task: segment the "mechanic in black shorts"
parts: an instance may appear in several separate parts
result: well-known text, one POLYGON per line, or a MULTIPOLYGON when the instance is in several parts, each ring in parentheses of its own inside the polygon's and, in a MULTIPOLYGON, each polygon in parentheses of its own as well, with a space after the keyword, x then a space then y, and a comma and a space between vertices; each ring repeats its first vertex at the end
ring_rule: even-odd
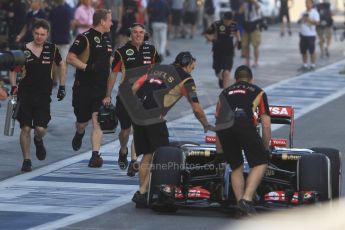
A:
POLYGON ((236 69, 235 74, 236 83, 223 90, 219 97, 220 98, 217 106, 216 121, 217 137, 220 143, 226 158, 229 163, 232 170, 231 177, 231 182, 234 193, 240 209, 244 214, 251 215, 255 213, 252 200, 255 192, 266 170, 269 158, 268 154, 271 136, 271 125, 269 108, 266 94, 262 89, 252 83, 253 78, 252 73, 249 67, 242 65, 236 69), (234 114, 233 124, 228 126, 223 126, 222 128, 218 128, 222 115, 230 113, 234 114), (242 154, 243 150, 249 165, 251 169, 246 181, 243 174, 243 166, 244 160, 242 154), (257 117, 253 113, 257 111, 262 127, 262 139, 256 128, 257 117))
MULTIPOLYGON (((57 66, 60 73, 60 84, 57 97, 61 100, 65 97, 65 77, 66 67, 65 63, 62 59, 58 49, 55 44, 49 43, 47 41, 49 34, 50 27, 49 22, 43 19, 38 19, 33 25, 32 31, 33 41, 26 44, 23 50, 26 58, 25 66, 20 70, 16 68, 16 72, 23 71, 23 77, 19 84, 18 97, 20 104, 17 118, 20 124, 21 131, 20 136, 20 143, 24 159, 21 170, 23 172, 27 172, 32 171, 32 166, 30 154, 30 149, 31 129, 34 129, 34 143, 36 147, 36 156, 38 160, 44 160, 46 157, 46 151, 43 140, 49 122, 51 118, 50 111, 51 95, 53 83, 52 76, 52 71, 53 65, 57 66)), ((11 95, 17 95, 16 79, 16 75, 11 74, 10 82, 12 86, 11 95)))
POLYGON ((213 68, 218 78, 219 88, 225 88, 230 85, 231 71, 233 65, 234 49, 234 44, 233 37, 236 37, 237 47, 241 48, 240 34, 237 28, 237 22, 233 21, 233 17, 232 12, 226 12, 223 16, 222 20, 217 21, 212 24, 211 27, 206 30, 204 34, 207 40, 213 42, 212 52, 213 50, 213 68))
POLYGON ((88 166, 91 167, 102 167, 103 161, 99 152, 101 145, 102 137, 103 133, 97 119, 99 109, 102 104, 102 100, 106 94, 107 82, 110 72, 110 60, 112 52, 112 46, 107 34, 110 30, 112 24, 111 11, 104 9, 95 10, 93 17, 93 27, 87 31, 78 35, 71 47, 67 56, 67 62, 77 68, 76 69, 75 79, 73 87, 73 93, 72 104, 74 108, 74 113, 76 117, 76 132, 72 142, 73 150, 78 151, 81 147, 84 134, 89 121, 91 118, 93 126, 91 135, 92 153, 88 166))
MULTIPOLYGON (((169 134, 164 117, 170 108, 174 106, 177 101, 183 96, 185 96, 189 102, 195 116, 203 126, 204 130, 208 130, 210 127, 204 112, 198 100, 195 83, 191 75, 191 74, 195 67, 196 59, 192 56, 190 52, 181 52, 176 57, 175 62, 171 65, 175 68, 179 78, 177 84, 165 94, 161 97, 165 98, 162 99, 164 107, 161 114, 157 115, 159 122, 149 125, 137 124, 133 123, 134 131, 134 139, 135 147, 137 151, 137 155, 143 154, 139 170, 140 181, 139 190, 134 195, 132 201, 136 203, 136 207, 146 207, 146 202, 151 164, 154 151, 159 147, 169 145, 169 134)), ((146 74, 137 80, 132 87, 133 93, 135 93, 142 104, 145 110, 147 110, 158 107, 154 93, 156 91, 167 87, 161 78, 151 78, 147 81, 148 75, 146 74)))
POLYGON ((118 36, 118 43, 120 43, 116 45, 121 48, 128 40, 129 33, 129 29, 133 23, 137 22, 138 8, 138 4, 136 0, 122 0, 122 17, 121 21, 122 23, 120 29, 119 27, 118 36))
MULTIPOLYGON (((293 1, 294 0, 280 0, 279 21, 280 19, 280 36, 284 36, 285 34, 285 28, 284 21, 284 17, 286 18, 286 22, 288 30, 289 37, 290 36, 292 35, 291 28, 289 12, 289 8, 292 7, 293 1), (288 3, 291 2, 291 5, 288 3)), ((279 0, 275 0, 277 1, 279 0)))
MULTIPOLYGON (((111 94, 119 72, 121 72, 122 76, 120 84, 123 82, 126 75, 126 70, 145 65, 152 65, 160 62, 160 59, 154 46, 146 43, 144 40, 146 31, 144 25, 135 22, 130 28, 131 33, 130 36, 130 41, 120 48, 115 51, 112 66, 112 71, 107 84, 107 91, 106 96, 103 101, 104 104, 111 104, 111 94)), ((127 145, 132 125, 132 121, 125 108, 119 96, 116 96, 116 113, 120 121, 121 129, 119 136, 120 145, 118 162, 120 169, 126 169, 128 165, 127 154, 128 156, 128 150, 127 145)), ((135 151, 134 145, 132 142, 131 155, 131 161, 128 168, 128 176, 134 176, 137 170, 136 159, 137 159, 135 151)))

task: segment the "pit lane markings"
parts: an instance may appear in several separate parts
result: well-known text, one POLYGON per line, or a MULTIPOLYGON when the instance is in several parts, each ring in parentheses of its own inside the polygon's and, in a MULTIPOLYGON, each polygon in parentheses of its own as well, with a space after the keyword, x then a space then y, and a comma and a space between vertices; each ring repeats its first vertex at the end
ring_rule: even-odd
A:
MULTIPOLYGON (((23 174, 6 180, 0 183, 0 216, 7 217, 5 222, 1 220, 3 228, 16 230, 19 225, 23 228, 36 229, 52 229, 64 227, 101 214, 111 210, 129 202, 137 187, 137 178, 131 179, 125 176, 125 172, 118 169, 114 160, 114 149, 119 148, 119 142, 117 142, 101 146, 104 159, 104 166, 99 169, 91 169, 87 167, 87 162, 91 153, 90 151, 36 170, 30 173, 23 174), (26 216, 28 220, 24 223, 20 224, 21 215, 26 216)), ((270 103, 278 105, 293 105, 296 109, 296 118, 301 116, 324 104, 345 94, 345 78, 335 73, 345 62, 341 62, 322 69, 314 73, 308 73, 266 88, 270 103), (306 83, 313 83, 311 88, 305 86, 304 90, 315 90, 315 93, 309 93, 298 96, 296 95, 306 83), (289 87, 301 87, 297 90, 283 90, 289 87), (328 81, 335 80, 334 84, 328 81), (320 94, 320 89, 325 89, 320 94), (328 77, 323 75, 327 73, 328 77)), ((202 141, 204 136, 201 126, 192 114, 168 123, 170 135, 180 140, 188 140, 198 142, 202 141)), ((215 106, 210 106, 205 111, 210 120, 214 119, 215 106)))

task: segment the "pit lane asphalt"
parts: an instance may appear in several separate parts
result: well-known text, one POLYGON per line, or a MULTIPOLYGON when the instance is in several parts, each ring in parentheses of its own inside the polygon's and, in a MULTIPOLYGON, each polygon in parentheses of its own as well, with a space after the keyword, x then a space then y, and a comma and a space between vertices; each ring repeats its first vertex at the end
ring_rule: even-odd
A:
MULTIPOLYGON (((276 26, 263 34, 263 42, 259 68, 254 70, 255 82, 263 88, 273 83, 299 75, 296 70, 300 66, 301 58, 298 52, 298 37, 296 31, 292 37, 279 38, 276 26)), ((345 98, 341 97, 325 105, 313 112, 303 116, 296 123, 296 131, 295 146, 307 147, 316 146, 330 146, 340 148, 343 153, 345 149, 342 145, 341 132, 337 121, 341 121, 344 116, 343 107, 345 98), (338 109, 342 104, 342 109, 338 109)), ((38 163, 33 154, 33 162, 34 170, 41 167, 77 155, 70 147, 70 142, 74 132, 74 117, 71 105, 71 95, 72 75, 70 70, 67 84, 67 97, 61 102, 56 102, 56 88, 53 93, 52 114, 52 120, 45 141, 48 152, 47 160, 38 163)), ((169 47, 172 52, 172 57, 168 58, 165 63, 170 63, 178 51, 189 50, 197 57, 197 68, 194 75, 199 92, 199 99, 204 107, 209 107, 215 103, 219 90, 210 64, 210 46, 206 44, 203 38, 196 38, 192 40, 183 40, 169 41, 169 47)), ((134 209, 132 204, 127 204, 122 207, 100 216, 65 228, 66 229, 132 229, 139 226, 143 229, 150 228, 166 223, 171 216, 160 216, 154 222, 151 218, 152 212, 134 209)), ((0 175, 2 179, 9 178, 19 174, 22 159, 18 139, 19 130, 17 124, 15 135, 11 137, 2 137, 0 141, 0 148, 2 160, 0 164, 0 175)), ((178 214, 177 220, 181 222, 181 226, 186 226, 189 216, 202 216, 189 227, 198 227, 207 224, 220 227, 228 221, 217 218, 205 218, 216 214, 206 213, 193 214, 187 213, 178 214)), ((330 58, 317 61, 320 67, 344 58, 342 47, 344 43, 333 43, 330 58)), ((191 113, 188 104, 180 102, 170 113, 169 120, 174 120, 191 113)), ((81 153, 91 149, 88 141, 89 131, 88 129, 81 153)), ((0 112, 0 130, 3 130, 4 106, 0 112)), ((104 144, 115 139, 113 135, 105 135, 104 144)), ((238 66, 242 61, 237 53, 234 67, 238 66)), ((115 161, 118 149, 114 149, 113 156, 108 156, 115 161)), ((179 227, 176 222, 172 227, 179 227)), ((86 167, 85 163, 79 167, 86 167)), ((3 211, 7 206, 2 206, 3 211)), ((75 170, 83 171, 81 168, 75 170)), ((5 216, 0 216, 0 220, 5 216)))

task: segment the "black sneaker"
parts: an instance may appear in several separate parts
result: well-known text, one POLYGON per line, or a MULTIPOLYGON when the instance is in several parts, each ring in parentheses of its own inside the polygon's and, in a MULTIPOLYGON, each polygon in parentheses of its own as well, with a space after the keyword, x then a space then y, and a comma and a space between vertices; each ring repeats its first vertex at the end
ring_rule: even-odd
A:
POLYGON ((72 147, 74 151, 78 151, 81 148, 82 144, 82 139, 85 133, 85 131, 81 134, 80 135, 77 131, 75 134, 72 141, 72 147))
POLYGON ((42 140, 37 140, 35 135, 34 139, 34 143, 36 147, 36 155, 37 159, 42 161, 43 160, 46 158, 46 150, 44 146, 43 140, 41 139, 42 140))
POLYGON ((119 154, 118 160, 118 164, 120 168, 120 169, 125 170, 127 168, 128 164, 127 155, 128 157, 128 148, 126 148, 126 152, 125 154, 121 154, 121 147, 118 154, 119 154))
POLYGON ((102 167, 103 163, 103 158, 102 160, 101 154, 97 153, 99 152, 94 152, 93 151, 92 156, 89 161, 88 167, 97 168, 98 168, 102 167))
POLYGON ((21 170, 23 172, 31 172, 32 170, 32 164, 30 159, 25 159, 23 162, 21 170))
POLYGON ((252 216, 256 214, 256 211, 254 207, 254 203, 252 201, 248 201, 243 199, 241 199, 238 204, 239 209, 243 216, 252 216))
POLYGON ((136 203, 136 208, 145 208, 149 207, 147 205, 147 193, 141 194, 138 190, 134 195, 132 199, 133 202, 136 203))
POLYGON ((137 172, 138 172, 139 168, 139 162, 138 162, 135 160, 131 160, 131 162, 129 164, 127 171, 127 176, 132 177, 134 177, 137 172))

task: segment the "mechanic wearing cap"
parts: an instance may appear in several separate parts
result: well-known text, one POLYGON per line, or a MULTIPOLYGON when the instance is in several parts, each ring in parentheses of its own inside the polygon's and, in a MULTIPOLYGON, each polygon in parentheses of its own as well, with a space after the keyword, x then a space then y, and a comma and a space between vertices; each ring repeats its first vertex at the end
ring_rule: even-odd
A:
MULTIPOLYGON (((107 91, 106 96, 103 101, 104 104, 111 104, 111 94, 118 74, 121 70, 122 75, 121 84, 126 76, 126 70, 146 65, 152 65, 160 62, 160 59, 154 46, 146 43, 144 40, 146 31, 144 25, 135 22, 130 29, 130 40, 123 46, 115 51, 114 58, 112 65, 112 72, 107 84, 107 91)), ((120 168, 124 170, 128 167, 128 162, 127 158, 128 152, 127 145, 131 129, 132 122, 119 96, 116 96, 116 113, 120 121, 121 129, 119 136, 120 145, 118 163, 120 168)), ((136 159, 137 159, 133 143, 132 142, 131 155, 131 160, 127 174, 129 176, 134 176, 137 171, 136 159)))
POLYGON ((223 16, 222 20, 217 21, 212 24, 204 33, 207 40, 213 42, 212 52, 213 50, 213 68, 218 78, 219 86, 221 88, 227 88, 230 84, 230 75, 233 64, 234 48, 234 44, 233 37, 236 37, 237 46, 240 50, 241 47, 240 34, 237 28, 237 23, 233 20, 233 16, 232 12, 226 12, 223 16))
POLYGON ((221 145, 226 158, 229 163, 232 170, 231 177, 231 183, 240 211, 246 215, 251 215, 255 213, 252 200, 255 192, 266 170, 269 157, 268 153, 271 136, 271 124, 269 108, 266 94, 262 89, 252 83, 253 79, 252 73, 249 67, 242 65, 236 69, 235 74, 236 83, 223 90, 219 97, 216 115, 216 128, 217 138, 221 145), (249 165, 251 169, 246 181, 243 174, 243 161, 242 150, 243 150, 249 165), (255 115, 256 111, 262 126, 262 139, 256 128, 256 123, 257 119, 255 115), (231 114, 234 116, 226 116, 231 114))
POLYGON ((88 166, 91 167, 101 167, 104 162, 99 152, 103 133, 98 122, 98 112, 106 93, 107 81, 110 71, 110 60, 112 52, 112 48, 111 43, 107 35, 112 24, 111 11, 104 9, 95 10, 93 17, 93 27, 87 31, 78 35, 71 47, 67 56, 67 62, 77 68, 76 69, 75 79, 73 87, 73 93, 72 104, 74 108, 74 112, 76 117, 76 132, 72 142, 72 147, 74 151, 78 151, 81 147, 84 134, 90 118, 93 126, 91 135, 92 153, 88 166))
MULTIPOLYGON (((190 52, 181 52, 176 57, 175 61, 172 65, 176 71, 178 76, 169 75, 168 81, 173 82, 177 80, 173 87, 169 88, 158 100, 162 101, 163 106, 161 113, 156 115, 159 121, 157 123, 148 125, 133 123, 134 131, 134 139, 135 147, 138 153, 143 155, 140 165, 139 172, 140 180, 139 190, 134 194, 132 201, 136 203, 136 208, 146 207, 146 203, 150 171, 153 153, 158 147, 169 145, 169 136, 168 131, 164 117, 170 108, 171 109, 182 96, 186 97, 191 106, 195 116, 203 126, 205 131, 211 128, 208 122, 204 112, 200 104, 197 96, 195 82, 191 75, 191 74, 195 67, 196 60, 190 52)), ((162 78, 156 77, 151 77, 147 74, 145 74, 134 83, 132 90, 141 102, 145 110, 149 110, 158 107, 157 98, 160 96, 155 95, 155 91, 167 88, 167 86, 162 78)))

